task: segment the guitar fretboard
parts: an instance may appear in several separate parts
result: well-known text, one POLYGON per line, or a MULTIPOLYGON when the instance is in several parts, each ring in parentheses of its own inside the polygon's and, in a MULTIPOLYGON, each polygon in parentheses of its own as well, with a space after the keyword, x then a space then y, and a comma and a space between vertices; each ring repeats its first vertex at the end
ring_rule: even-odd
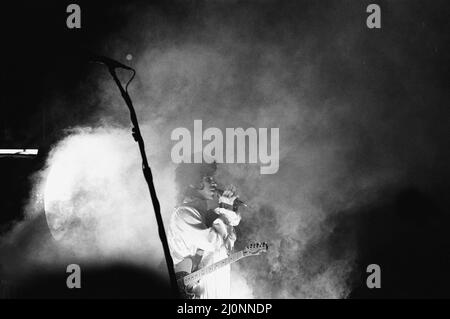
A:
POLYGON ((202 277, 215 271, 218 269, 227 265, 235 262, 244 257, 245 257, 243 251, 240 251, 233 254, 229 257, 213 264, 199 270, 184 277, 184 284, 187 285, 196 282, 202 278, 200 277, 202 277))

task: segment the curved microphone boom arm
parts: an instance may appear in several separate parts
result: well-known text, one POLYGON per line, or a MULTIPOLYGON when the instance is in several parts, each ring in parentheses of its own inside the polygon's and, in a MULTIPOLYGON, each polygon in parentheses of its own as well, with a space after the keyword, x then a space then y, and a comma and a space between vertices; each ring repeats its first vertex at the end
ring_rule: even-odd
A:
POLYGON ((91 56, 90 61, 105 64, 118 87, 123 98, 129 109, 131 121, 133 126, 132 131, 133 138, 138 144, 142 159, 142 167, 144 176, 148 186, 158 226, 159 235, 163 248, 169 274, 171 286, 174 296, 179 297, 179 292, 175 274, 173 261, 171 257, 167 239, 161 214, 159 200, 158 200, 154 184, 151 170, 149 166, 145 150, 144 141, 141 134, 135 110, 128 92, 128 86, 135 74, 135 70, 118 62, 108 58, 100 56, 91 56), (133 75, 128 82, 125 89, 123 88, 122 84, 118 78, 115 69, 117 68, 121 68, 133 71, 133 75))

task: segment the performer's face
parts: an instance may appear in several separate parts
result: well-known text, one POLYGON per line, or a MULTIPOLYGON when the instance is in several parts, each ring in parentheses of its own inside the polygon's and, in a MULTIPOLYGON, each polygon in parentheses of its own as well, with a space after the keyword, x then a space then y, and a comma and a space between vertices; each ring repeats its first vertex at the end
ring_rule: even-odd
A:
POLYGON ((203 199, 208 200, 214 199, 213 198, 215 194, 215 190, 217 185, 213 178, 214 177, 208 176, 202 178, 202 182, 203 188, 198 190, 199 194, 201 195, 203 199))

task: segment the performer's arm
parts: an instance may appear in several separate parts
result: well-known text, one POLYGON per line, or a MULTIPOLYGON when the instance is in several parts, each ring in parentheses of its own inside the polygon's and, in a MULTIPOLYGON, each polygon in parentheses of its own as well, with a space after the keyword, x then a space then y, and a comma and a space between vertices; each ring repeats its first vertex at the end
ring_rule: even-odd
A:
POLYGON ((229 251, 232 249, 236 240, 236 235, 234 230, 234 226, 236 226, 240 223, 241 215, 237 212, 237 208, 235 208, 234 201, 237 197, 236 193, 236 189, 233 185, 229 185, 223 193, 219 198, 219 207, 214 210, 218 217, 214 222, 213 225, 218 233, 221 234, 225 241, 225 245, 229 251))
POLYGON ((182 242, 188 246, 192 245, 200 249, 207 251, 213 251, 219 248, 223 243, 223 235, 214 226, 209 228, 205 226, 200 216, 187 209, 182 208, 177 211, 175 219, 173 223, 172 229, 177 232, 178 236, 182 242))

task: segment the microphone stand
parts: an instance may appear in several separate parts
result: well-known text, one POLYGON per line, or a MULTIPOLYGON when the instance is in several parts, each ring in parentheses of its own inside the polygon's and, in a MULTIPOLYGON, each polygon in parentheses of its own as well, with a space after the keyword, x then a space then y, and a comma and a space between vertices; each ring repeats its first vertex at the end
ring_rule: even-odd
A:
POLYGON ((107 64, 110 73, 118 87, 124 100, 128 107, 130 114, 131 121, 133 126, 132 133, 134 140, 138 143, 142 159, 142 165, 143 173, 149 189, 158 226, 158 232, 163 248, 173 293, 178 298, 180 297, 175 274, 173 261, 171 257, 167 239, 160 210, 160 205, 158 200, 153 182, 153 176, 147 160, 144 143, 139 127, 136 114, 130 97, 127 91, 123 88, 121 83, 117 76, 114 66, 107 64))

